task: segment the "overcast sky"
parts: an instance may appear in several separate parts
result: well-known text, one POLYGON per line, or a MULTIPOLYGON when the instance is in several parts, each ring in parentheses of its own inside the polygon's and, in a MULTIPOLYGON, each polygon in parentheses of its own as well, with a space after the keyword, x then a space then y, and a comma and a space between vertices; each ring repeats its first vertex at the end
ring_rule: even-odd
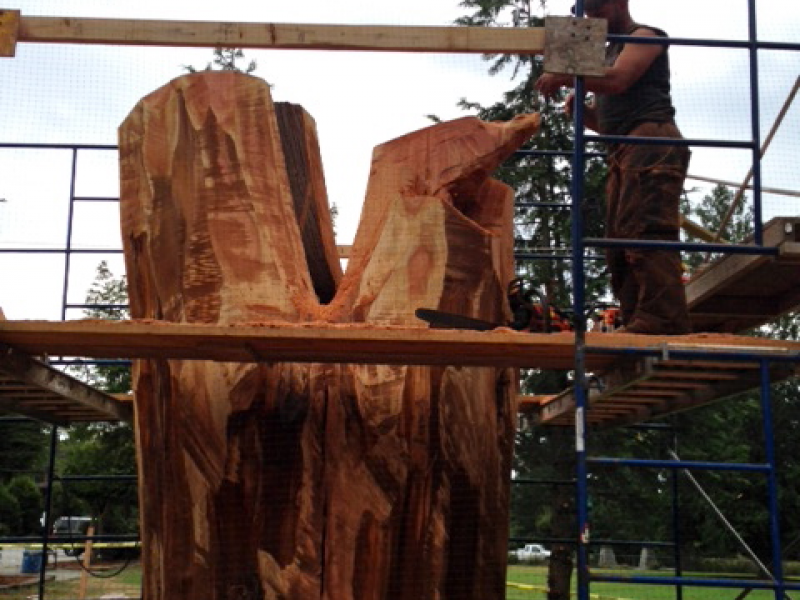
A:
MULTIPOLYGON (((357 227, 373 146, 430 124, 425 115, 432 113, 446 119, 467 115, 455 105, 461 97, 485 103, 497 102, 510 86, 507 76, 489 77, 481 57, 469 55, 247 50, 247 58, 258 60, 257 74, 273 84, 273 100, 302 104, 317 122, 329 199, 338 206, 337 232, 339 244, 350 244, 357 227)), ((209 49, 19 44, 16 58, 0 59, 0 143, 54 143, 115 144, 117 128, 139 99, 184 72, 183 64, 202 68, 212 57, 209 49)), ((306 0, 302 2, 235 0, 224 2, 164 0, 9 0, 3 5, 29 15, 229 21, 410 25, 448 25, 466 12, 452 0, 409 0, 387 3, 370 0, 306 0)), ((0 150, 0 248, 59 248, 64 247, 71 158, 67 151, 0 150)), ((683 134, 690 138, 744 140, 750 137, 747 51, 674 46, 671 50, 675 101, 683 134)), ((0 253, 0 306, 11 319, 60 318, 64 256, 44 254, 25 255, 0 253)), ((633 15, 638 21, 663 27, 674 37, 744 40, 747 36, 747 0, 630 0, 633 15)), ((760 52, 761 123, 764 138, 800 71, 800 54, 782 51, 760 52)), ((800 107, 793 106, 765 158, 763 185, 800 190, 796 165, 800 123, 800 107)), ((117 208, 111 203, 79 203, 73 233, 75 245, 82 248, 119 248, 117 208)), ((781 0, 757 0, 759 37, 767 41, 800 42, 800 4, 781 0)), ((76 193, 83 196, 114 196, 118 195, 116 156, 111 152, 81 152, 76 193)), ((742 150, 694 149, 691 173, 742 182, 752 157, 742 150)), ((118 273, 122 273, 119 256, 74 255, 68 300, 81 303, 100 258, 108 258, 118 273)), ((766 196, 768 214, 797 214, 797 199, 766 196)), ((572 0, 549 0, 550 14, 567 14, 572 0)))

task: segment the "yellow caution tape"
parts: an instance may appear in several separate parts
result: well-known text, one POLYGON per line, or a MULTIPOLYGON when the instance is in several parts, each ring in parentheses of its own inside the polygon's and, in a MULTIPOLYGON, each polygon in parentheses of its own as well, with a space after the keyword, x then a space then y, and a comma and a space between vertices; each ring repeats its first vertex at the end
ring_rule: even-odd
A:
MULTIPOLYGON (((549 589, 545 587, 507 581, 506 583, 507 587, 512 587, 518 589, 537 592, 548 593, 549 589)), ((629 600, 625 598, 595 594, 590 593, 588 596, 594 600, 629 600)), ((570 595, 573 596, 577 595, 576 592, 571 592, 570 595)))
MULTIPOLYGON (((142 543, 133 541, 131 542, 96 542, 92 543, 92 548, 112 548, 135 547, 139 547, 142 543)), ((85 546, 87 542, 82 542, 64 543, 48 543, 48 548, 61 549, 71 549, 85 546)), ((34 550, 41 549, 43 545, 19 542, 17 543, 6 543, 0 547, 0 552, 5 547, 22 547, 23 549, 34 550)))

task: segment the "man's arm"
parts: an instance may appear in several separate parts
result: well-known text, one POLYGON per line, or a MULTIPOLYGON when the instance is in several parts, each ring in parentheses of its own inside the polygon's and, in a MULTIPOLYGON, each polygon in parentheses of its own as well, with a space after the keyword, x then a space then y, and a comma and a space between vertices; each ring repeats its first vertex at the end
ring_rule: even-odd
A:
MULTIPOLYGON (((588 76, 584 78, 586 91, 594 92, 609 95, 619 94, 627 90, 643 75, 658 56, 665 51, 665 45, 657 44, 645 44, 627 43, 612 67, 607 67, 603 76, 597 77, 588 76)), ((555 95, 561 87, 572 87, 574 79, 569 75, 545 73, 537 80, 535 87, 543 94, 549 97, 555 95)), ((659 37, 654 31, 646 28, 640 28, 633 32, 632 37, 659 37)))

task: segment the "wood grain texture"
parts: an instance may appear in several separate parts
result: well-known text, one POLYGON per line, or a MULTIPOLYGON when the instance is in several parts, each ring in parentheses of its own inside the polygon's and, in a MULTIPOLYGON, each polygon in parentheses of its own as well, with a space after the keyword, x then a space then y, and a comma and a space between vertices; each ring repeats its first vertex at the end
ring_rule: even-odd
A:
POLYGON ((539 54, 543 52, 545 40, 544 28, 433 27, 425 26, 357 25, 182 21, 170 20, 114 19, 37 16, 21 16, 19 27, 19 41, 32 42, 193 47, 229 47, 252 48, 424 52, 472 53, 506 53, 539 54))
POLYGON ((296 219, 303 241, 305 259, 315 292, 323 304, 331 301, 342 278, 342 269, 334 238, 331 211, 328 200, 315 123, 313 119, 301 106, 284 102, 275 104, 276 115, 296 219))
POLYGON ((20 23, 20 14, 19 10, 0 9, 0 57, 14 57, 15 55, 20 23))
MULTIPOLYGON (((217 326, 147 321, 82 320, 78 321, 7 321, 0 323, 0 344, 6 344, 30 355, 76 355, 95 358, 139 358, 205 360, 244 362, 305 362, 517 367, 567 370, 574 368, 575 338, 574 333, 536 334, 506 330, 479 332, 461 330, 425 329, 420 326, 375 326, 368 324, 295 324, 283 322, 217 326)), ((726 334, 693 334, 681 336, 657 336, 617 333, 589 333, 585 337, 593 351, 586 358, 586 368, 594 372, 606 370, 627 347, 658 354, 686 351, 724 356, 733 353, 793 359, 800 354, 800 342, 726 334)))
MULTIPOLYGON (((137 431, 144 552, 144 595, 146 599, 215 598, 442 599, 504 598, 510 464, 514 431, 516 380, 511 369, 370 365, 273 363, 253 364, 161 360, 140 362, 135 374, 137 431)), ((266 83, 241 74, 205 72, 181 77, 143 99, 120 127, 122 226, 133 317, 212 325, 271 320, 413 326, 417 306, 451 307, 484 318, 505 318, 505 286, 511 273, 511 221, 501 224, 511 209, 511 191, 488 178, 496 166, 539 128, 536 115, 499 125, 467 119, 428 128, 377 148, 353 259, 330 304, 323 305, 315 292, 287 170, 285 145, 266 83)), ((312 238, 329 226, 318 211, 316 226, 303 229, 312 238)))

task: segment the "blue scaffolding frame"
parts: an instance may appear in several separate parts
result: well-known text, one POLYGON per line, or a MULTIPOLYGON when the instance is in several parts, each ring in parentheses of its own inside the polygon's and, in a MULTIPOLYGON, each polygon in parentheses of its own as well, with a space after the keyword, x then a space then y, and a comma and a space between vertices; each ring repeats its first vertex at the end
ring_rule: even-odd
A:
MULTIPOLYGON (((783 578, 778 507, 775 453, 773 438, 769 364, 772 359, 752 354, 740 355, 760 363, 760 386, 761 408, 766 450, 766 464, 758 465, 622 459, 589 456, 587 450, 587 426, 586 413, 589 407, 586 373, 586 354, 594 350, 586 345, 586 323, 576 318, 575 330, 576 342, 574 395, 576 404, 575 425, 577 526, 577 600, 590 600, 590 582, 596 581, 636 583, 646 585, 673 585, 680 600, 684 586, 719 587, 774 590, 776 600, 782 599, 787 590, 800 590, 800 586, 787 583, 783 578), (767 479, 772 561, 774 567, 773 582, 694 578, 680 577, 680 564, 675 577, 619 577, 592 575, 589 570, 589 468, 593 463, 638 468, 669 468, 674 474, 680 469, 707 469, 761 472, 767 479)), ((755 229, 754 246, 654 242, 584 238, 580 206, 584 193, 583 177, 587 154, 585 147, 588 142, 616 142, 652 144, 676 144, 675 140, 594 135, 590 136, 584 134, 584 110, 585 86, 581 76, 575 79, 576 109, 574 113, 575 139, 572 158, 572 244, 573 310, 576 315, 582 314, 585 298, 584 262, 586 249, 616 246, 669 248, 690 251, 734 252, 752 254, 773 254, 777 250, 763 247, 763 219, 761 189, 760 116, 758 51, 763 49, 800 50, 800 45, 787 43, 764 43, 758 41, 756 0, 748 0, 748 40, 739 42, 669 38, 670 44, 749 49, 749 85, 751 105, 751 140, 744 142, 713 140, 685 140, 679 143, 695 146, 744 148, 752 150, 753 198, 755 229)), ((609 35, 608 40, 638 43, 651 43, 657 40, 627 36, 609 35)), ((719 355, 700 352, 687 352, 687 356, 698 358, 712 357, 719 359, 719 355)), ((575 15, 584 16, 584 0, 575 0, 575 15)), ((631 348, 629 354, 643 353, 631 348)))
MULTIPOLYGON (((61 307, 61 320, 67 320, 67 310, 89 308, 126 308, 126 305, 77 304, 69 302, 69 285, 73 254, 122 254, 122 249, 83 249, 75 247, 73 237, 76 205, 80 203, 119 202, 119 197, 80 196, 76 193, 79 156, 80 151, 117 151, 116 145, 37 143, 0 143, 0 149, 65 151, 70 153, 70 175, 66 234, 63 247, 46 249, 29 247, 13 248, 0 248, 0 254, 44 254, 63 255, 63 273, 61 307)), ((140 542, 139 535, 70 535, 67 540, 54 537, 51 531, 53 520, 53 485, 57 482, 67 483, 75 481, 128 481, 133 484, 139 478, 135 475, 57 476, 55 470, 57 450, 59 439, 59 425, 53 423, 50 427, 47 465, 45 475, 44 524, 41 536, 2 536, 0 543, 21 543, 40 546, 42 556, 48 556, 52 551, 49 544, 58 542, 83 543, 90 540, 94 542, 140 542)), ((124 360, 52 360, 49 364, 58 365, 80 364, 85 365, 125 365, 131 362, 124 360)), ((46 560, 40 562, 38 586, 38 599, 46 599, 46 560)))

